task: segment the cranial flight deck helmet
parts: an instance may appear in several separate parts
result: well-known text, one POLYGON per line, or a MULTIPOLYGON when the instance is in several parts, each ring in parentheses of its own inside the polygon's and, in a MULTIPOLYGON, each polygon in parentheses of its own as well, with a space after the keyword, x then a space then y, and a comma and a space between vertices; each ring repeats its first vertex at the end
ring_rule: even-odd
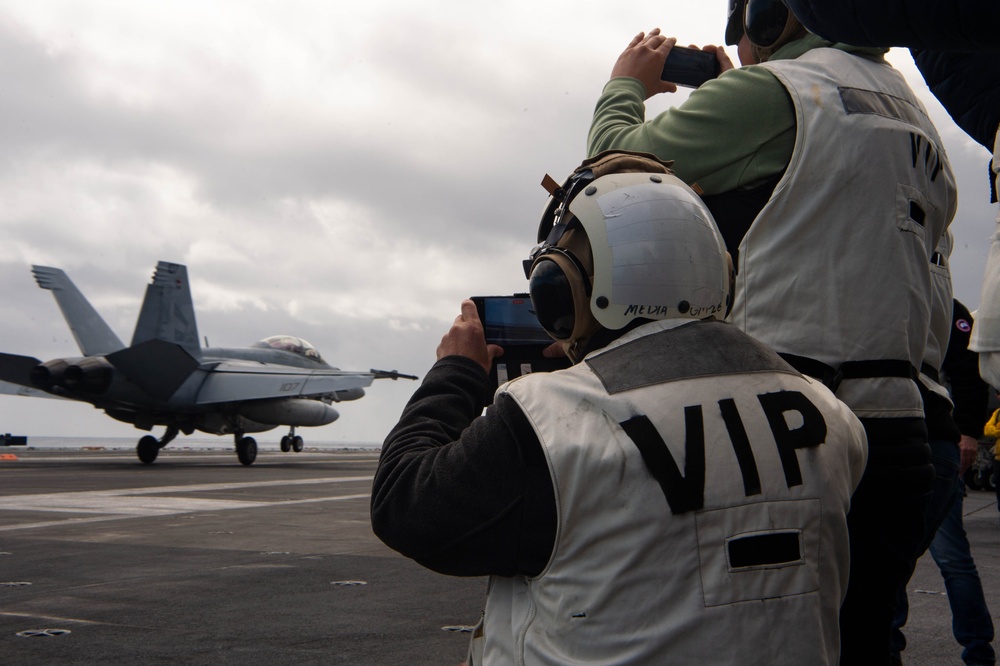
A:
POLYGON ((783 0, 728 0, 728 14, 725 38, 726 45, 737 45, 745 32, 751 44, 763 48, 769 48, 786 39, 797 26, 797 22, 788 20, 794 17, 783 0))
POLYGON ((562 343, 569 357, 576 363, 585 354, 588 341, 603 329, 618 331, 636 322, 675 318, 697 319, 726 317, 732 293, 732 262, 712 216, 698 196, 669 170, 668 165, 649 155, 609 151, 584 162, 561 187, 549 178, 551 195, 538 229, 538 244, 524 264, 532 304, 539 321, 552 338, 562 343))

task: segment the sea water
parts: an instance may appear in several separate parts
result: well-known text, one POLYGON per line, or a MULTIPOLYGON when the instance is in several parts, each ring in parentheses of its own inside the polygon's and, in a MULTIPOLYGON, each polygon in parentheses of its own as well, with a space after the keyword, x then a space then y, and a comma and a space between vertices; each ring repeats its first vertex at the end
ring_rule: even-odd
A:
MULTIPOLYGON (((49 450, 69 449, 74 450, 135 450, 139 437, 60 437, 28 436, 26 446, 0 447, 0 452, 28 449, 49 450)), ((233 436, 223 436, 213 437, 204 435, 187 437, 179 436, 166 446, 166 450, 223 450, 230 451, 235 449, 233 436)), ((333 451, 340 450, 378 450, 381 446, 380 442, 315 441, 305 439, 305 450, 333 451)), ((278 438, 268 439, 255 437, 259 450, 280 450, 278 438)))

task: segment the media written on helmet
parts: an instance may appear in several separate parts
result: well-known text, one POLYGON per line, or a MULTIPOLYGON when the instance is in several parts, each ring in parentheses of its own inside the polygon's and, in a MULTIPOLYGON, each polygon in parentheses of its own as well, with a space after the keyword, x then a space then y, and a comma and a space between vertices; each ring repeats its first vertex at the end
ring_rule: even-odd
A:
MULTIPOLYGON (((664 305, 628 305, 624 317, 636 317, 654 319, 668 318, 672 315, 669 314, 670 306, 664 305)), ((725 304, 721 302, 713 305, 695 307, 688 309, 687 313, 696 318, 705 318, 709 317, 718 318, 725 315, 725 304)))

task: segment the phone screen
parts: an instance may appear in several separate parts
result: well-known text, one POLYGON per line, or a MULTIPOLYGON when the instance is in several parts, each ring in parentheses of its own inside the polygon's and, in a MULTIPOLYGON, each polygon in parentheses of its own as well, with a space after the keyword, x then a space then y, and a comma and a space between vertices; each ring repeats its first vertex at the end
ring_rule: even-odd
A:
POLYGON ((529 294, 516 294, 509 296, 472 297, 483 325, 487 343, 500 345, 504 350, 503 356, 494 359, 490 374, 491 389, 486 403, 491 404, 493 395, 499 386, 517 377, 535 372, 547 372, 569 367, 570 363, 566 357, 548 358, 542 356, 542 351, 554 342, 541 326, 533 310, 529 294))
POLYGON ((552 341, 541 326, 531 308, 530 298, 526 295, 474 297, 484 329, 487 342, 505 347, 515 345, 549 345, 552 341))
POLYGON ((675 46, 670 51, 665 62, 661 76, 661 80, 673 82, 678 85, 697 88, 705 82, 718 76, 720 67, 716 54, 695 49, 675 46))

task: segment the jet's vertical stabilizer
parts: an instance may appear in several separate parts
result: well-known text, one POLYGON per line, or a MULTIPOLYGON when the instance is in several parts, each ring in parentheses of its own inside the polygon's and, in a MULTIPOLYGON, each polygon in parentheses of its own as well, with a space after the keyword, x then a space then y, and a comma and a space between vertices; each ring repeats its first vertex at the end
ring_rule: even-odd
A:
POLYGON ((63 315, 82 353, 87 356, 108 354, 123 349, 124 345, 103 319, 64 272, 60 269, 42 266, 32 266, 32 272, 39 286, 52 292, 63 315))
POLYGON ((196 321, 187 273, 185 266, 161 261, 157 266, 152 283, 148 285, 132 341, 132 346, 151 340, 160 340, 178 345, 196 359, 200 359, 201 353, 196 321))

